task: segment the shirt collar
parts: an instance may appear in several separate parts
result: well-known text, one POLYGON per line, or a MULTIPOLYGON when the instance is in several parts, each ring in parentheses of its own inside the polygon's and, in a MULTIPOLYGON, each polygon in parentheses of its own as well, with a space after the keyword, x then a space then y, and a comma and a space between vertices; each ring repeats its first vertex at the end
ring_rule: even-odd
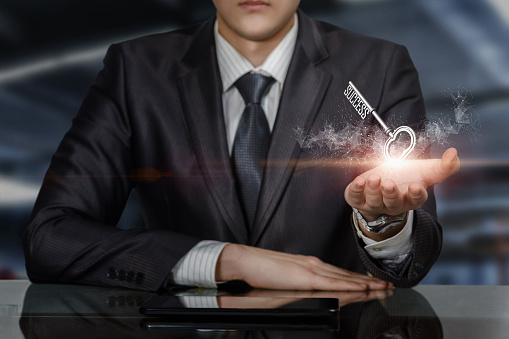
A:
POLYGON ((249 72, 262 73, 272 76, 282 86, 284 82, 291 60, 294 51, 298 30, 298 17, 296 13, 294 16, 294 24, 287 34, 266 59, 263 64, 256 68, 242 55, 225 39, 219 33, 217 19, 214 28, 214 34, 216 46, 216 50, 219 68, 222 80, 223 92, 226 92, 235 82, 239 78, 243 75, 249 72))

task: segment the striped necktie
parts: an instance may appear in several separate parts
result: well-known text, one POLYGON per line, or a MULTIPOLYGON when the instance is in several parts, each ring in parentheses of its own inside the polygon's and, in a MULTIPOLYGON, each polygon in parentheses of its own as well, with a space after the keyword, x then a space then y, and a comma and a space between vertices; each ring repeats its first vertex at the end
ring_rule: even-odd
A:
POLYGON ((275 80, 271 77, 266 76, 259 74, 251 74, 249 73, 244 75, 236 81, 235 85, 240 93, 245 103, 245 108, 241 117, 234 140, 232 156, 234 166, 234 172, 237 182, 237 189, 241 198, 246 218, 250 228, 253 224, 256 212, 261 184, 262 183, 266 157, 270 140, 270 129, 264 112, 260 104, 263 97, 267 92, 275 80))

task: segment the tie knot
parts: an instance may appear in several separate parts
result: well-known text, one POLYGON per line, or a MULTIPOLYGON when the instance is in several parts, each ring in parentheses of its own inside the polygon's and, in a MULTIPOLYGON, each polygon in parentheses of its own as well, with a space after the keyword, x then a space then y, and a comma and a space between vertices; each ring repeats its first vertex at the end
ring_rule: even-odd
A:
POLYGON ((275 79, 269 76, 265 76, 261 74, 257 74, 247 73, 238 79, 235 84, 244 101, 246 105, 253 104, 260 104, 262 98, 266 93, 275 79))

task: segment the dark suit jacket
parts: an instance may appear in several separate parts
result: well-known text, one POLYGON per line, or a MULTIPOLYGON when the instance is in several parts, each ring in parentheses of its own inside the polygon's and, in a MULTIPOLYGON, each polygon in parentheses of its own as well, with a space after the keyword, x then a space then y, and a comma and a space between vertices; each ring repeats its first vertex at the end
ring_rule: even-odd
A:
POLYGON ((299 32, 294 54, 285 83, 268 155, 269 160, 261 192, 258 212, 252 232, 247 231, 236 191, 227 148, 221 98, 221 85, 213 36, 213 21, 168 33, 150 36, 111 46, 104 60, 104 67, 91 87, 77 116, 54 156, 23 239, 28 276, 35 282, 52 281, 121 286, 152 290, 160 287, 177 261, 200 240, 211 239, 246 244, 275 250, 316 256, 329 263, 351 270, 370 273, 401 286, 412 286, 422 279, 437 258, 441 247, 441 230, 436 220, 435 202, 431 191, 429 202, 415 214, 414 249, 399 272, 392 271, 366 255, 352 229, 351 209, 344 201, 344 188, 356 176, 353 170, 312 161, 312 155, 301 150, 291 127, 302 126, 319 129, 331 121, 339 128, 348 123, 358 123, 361 119, 342 95, 349 80, 353 81, 386 122, 394 121, 418 128, 426 115, 416 71, 405 48, 392 43, 359 35, 307 17, 299 12, 299 32), (114 228, 132 189, 137 191, 144 215, 144 225, 130 231, 114 228))

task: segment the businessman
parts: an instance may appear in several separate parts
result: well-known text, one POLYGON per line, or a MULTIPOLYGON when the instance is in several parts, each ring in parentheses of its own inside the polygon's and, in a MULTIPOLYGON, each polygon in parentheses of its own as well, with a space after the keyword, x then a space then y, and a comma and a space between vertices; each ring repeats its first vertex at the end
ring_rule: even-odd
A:
POLYGON ((441 248, 441 229, 437 220, 432 186, 459 170, 459 160, 454 149, 447 150, 440 160, 410 160, 397 169, 397 180, 386 175, 383 166, 362 173, 355 169, 320 165, 299 147, 290 127, 300 125, 318 129, 328 121, 337 121, 340 126, 359 123, 353 107, 345 104, 343 93, 349 81, 353 81, 385 121, 401 121, 417 130, 422 129, 425 110, 416 71, 404 46, 366 37, 309 18, 298 9, 299 0, 261 1, 214 0, 218 15, 205 23, 167 33, 149 36, 111 46, 104 60, 104 67, 89 91, 71 127, 53 157, 23 239, 28 275, 33 282, 65 282, 156 290, 169 284, 212 286, 221 281, 242 280, 255 287, 277 289, 362 290, 412 286, 421 281, 437 258, 441 248), (115 227, 132 190, 137 191, 145 222, 135 229, 121 230, 115 227))

